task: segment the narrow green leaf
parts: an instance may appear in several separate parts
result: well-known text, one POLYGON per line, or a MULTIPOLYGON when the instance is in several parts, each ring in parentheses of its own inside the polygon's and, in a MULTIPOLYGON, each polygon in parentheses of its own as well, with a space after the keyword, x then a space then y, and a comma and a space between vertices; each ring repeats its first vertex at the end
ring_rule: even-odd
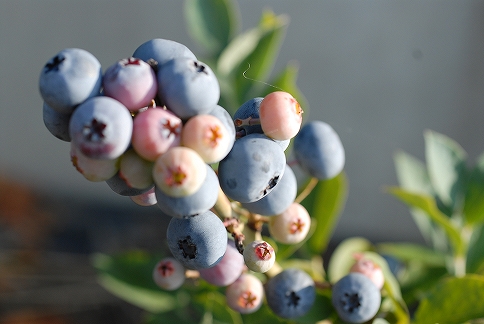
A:
POLYGON ((400 260, 406 262, 412 261, 415 262, 420 262, 428 266, 444 267, 446 264, 446 255, 440 252, 433 250, 421 245, 410 243, 400 243, 392 242, 390 243, 381 243, 377 245, 377 251, 381 254, 386 254, 391 255, 400 260))
POLYGON ((231 41, 221 54, 217 66, 218 72, 222 75, 230 75, 233 79, 235 83, 234 87, 237 91, 237 97, 240 103, 244 102, 253 97, 265 86, 264 82, 270 73, 277 57, 277 55, 283 40, 288 22, 288 17, 285 15, 276 16, 273 12, 264 12, 259 26, 237 36, 231 41))
POLYGON ((96 254, 93 256, 92 263, 94 267, 98 272, 98 279, 100 283, 104 288, 120 298, 151 312, 163 312, 171 310, 178 306, 179 301, 175 292, 167 292, 162 290, 156 285, 152 279, 152 272, 156 263, 160 260, 160 256, 154 256, 142 251, 130 251, 119 255, 111 256, 103 254, 96 254))
POLYGON ((167 293, 146 289, 131 285, 112 276, 101 274, 98 278, 99 283, 107 290, 114 295, 136 306, 153 313, 157 313, 169 311, 177 307, 177 301, 175 297, 167 293))
POLYGON ((468 273, 478 273, 484 266, 484 226, 478 226, 474 228, 470 241, 467 257, 467 263, 466 268, 468 273))
POLYGON ((313 254, 321 254, 326 248, 340 215, 346 201, 347 196, 348 184, 346 174, 343 172, 332 179, 319 182, 307 198, 303 200, 301 204, 307 209, 312 218, 316 220, 316 229, 308 242, 308 246, 313 254))
POLYGON ((467 321, 484 317, 484 277, 479 275, 467 275, 466 277, 458 278, 453 277, 445 279, 438 285, 433 290, 430 295, 422 300, 415 314, 415 324, 442 323, 463 323, 467 321))
POLYGON ((484 223, 484 154, 479 157, 475 166, 471 172, 468 181, 466 193, 465 198, 464 211, 465 219, 469 224, 484 223))
POLYGON ((184 10, 188 31, 192 38, 211 56, 217 56, 227 45, 239 27, 239 10, 237 6, 237 2, 233 0, 185 0, 184 10))
POLYGON ((446 136, 432 131, 426 131, 424 135, 425 141, 425 152, 428 172, 433 188, 444 204, 445 204, 453 209, 462 197, 465 182, 466 172, 465 162, 466 163, 467 154, 458 143, 446 136))
POLYGON ((433 197, 407 191, 397 187, 389 187, 389 192, 406 204, 410 206, 421 210, 445 231, 457 255, 463 255, 466 250, 458 229, 453 224, 448 217, 439 210, 433 197))
MULTIPOLYGON (((429 196, 434 196, 436 195, 431 183, 426 167, 425 163, 411 155, 403 151, 397 151, 394 156, 394 162, 398 180, 399 183, 402 188, 412 192, 425 194, 429 196)), ((410 208, 410 213, 414 221, 426 242, 430 244, 436 249, 440 251, 446 251, 448 247, 448 243, 440 228, 436 228, 435 223, 420 210, 414 208, 410 208)))
POLYGON ((360 237, 352 237, 343 241, 339 244, 333 252, 329 261, 327 273, 330 282, 334 283, 347 274, 349 270, 355 261, 354 257, 355 253, 360 253, 372 250, 372 245, 367 239, 360 237))

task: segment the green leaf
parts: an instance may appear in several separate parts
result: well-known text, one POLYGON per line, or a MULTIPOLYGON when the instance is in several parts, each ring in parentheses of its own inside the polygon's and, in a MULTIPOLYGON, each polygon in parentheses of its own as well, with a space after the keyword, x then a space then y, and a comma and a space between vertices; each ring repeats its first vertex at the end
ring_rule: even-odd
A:
POLYGON ((444 214, 439 210, 433 197, 407 191, 397 187, 389 187, 389 192, 411 207, 417 208, 421 210, 445 231, 457 255, 464 255, 465 251, 465 245, 460 235, 459 231, 445 214, 444 214))
POLYGON ((239 12, 236 1, 230 0, 185 0, 184 10, 188 31, 192 38, 211 56, 217 56, 227 45, 236 32, 239 26, 239 12))
POLYGON ((397 243, 393 242, 391 243, 381 243, 377 245, 377 251, 381 254, 386 254, 391 255, 400 260, 406 262, 420 262, 427 266, 445 267, 446 263, 446 254, 433 250, 421 245, 410 243, 397 243))
MULTIPOLYGON (((399 183, 402 188, 412 192, 425 194, 429 196, 434 196, 435 194, 424 162, 403 151, 397 151, 394 156, 394 162, 398 180, 399 183)), ((432 245, 435 249, 442 251, 446 251, 448 247, 448 243, 446 238, 440 228, 436 228, 434 222, 420 210, 414 208, 410 208, 410 214, 412 215, 413 219, 426 242, 432 245)))
POLYGON ((475 228, 474 229, 470 241, 469 248, 467 256, 467 263, 466 268, 468 273, 478 273, 484 266, 484 226, 480 226, 475 228))
POLYGON ((160 260, 160 256, 153 256, 141 251, 131 251, 114 257, 103 254, 94 254, 92 262, 94 267, 98 272, 98 279, 101 285, 107 290, 118 297, 150 312, 165 312, 173 309, 179 305, 182 292, 166 292, 162 290, 156 285, 152 279, 152 272, 156 263, 160 260))
POLYGON ((397 151, 393 158, 397 176, 400 187, 409 191, 430 195, 431 197, 434 193, 425 164, 421 161, 413 156, 403 151, 397 151))
POLYGON ((415 324, 442 323, 440 324, 451 323, 462 323, 470 320, 484 317, 484 308, 483 304, 484 296, 484 277, 479 275, 468 275, 461 278, 450 277, 444 280, 432 290, 429 296, 422 300, 415 314, 415 324))
POLYGON ((355 253, 360 253, 364 252, 369 251, 373 248, 371 243, 367 239, 359 237, 351 237, 341 242, 336 248, 333 252, 330 258, 327 271, 328 277, 330 282, 334 283, 347 274, 348 274, 350 268, 356 262, 354 257, 355 253))
POLYGON ((237 98, 240 104, 251 98, 258 95, 273 67, 283 40, 288 22, 288 18, 285 14, 277 16, 271 12, 267 11, 263 13, 259 26, 237 36, 231 41, 221 54, 217 66, 217 72, 223 76, 231 75, 235 83, 234 87, 237 91, 237 98))
POLYGON ((471 172, 468 181, 466 193, 465 197, 464 210, 465 219, 467 223, 472 224, 480 223, 484 222, 484 154, 478 158, 476 165, 471 172))
POLYGON ((308 246, 313 254, 321 254, 326 248, 339 218, 347 198, 348 184, 346 174, 343 172, 331 179, 319 182, 309 195, 301 203, 308 211, 312 218, 316 220, 316 229, 308 242, 308 246))
POLYGON ((428 172, 433 188, 444 204, 454 209, 456 205, 462 197, 463 189, 465 182, 466 170, 465 166, 467 154, 458 143, 446 136, 432 131, 426 131, 424 135, 425 141, 425 152, 428 172))

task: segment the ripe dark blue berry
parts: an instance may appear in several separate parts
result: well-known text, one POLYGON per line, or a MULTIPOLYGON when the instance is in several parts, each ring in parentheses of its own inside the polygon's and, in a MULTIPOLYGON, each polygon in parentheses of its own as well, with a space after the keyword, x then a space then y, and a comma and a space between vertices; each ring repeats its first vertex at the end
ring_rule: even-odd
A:
POLYGON ((279 273, 268 281, 265 288, 266 298, 269 306, 276 315, 287 319, 300 317, 307 313, 314 303, 316 295, 315 285, 313 279, 305 272, 299 269, 293 268, 288 268, 279 273))
POLYGON ((360 273, 352 272, 342 278, 334 284, 332 291, 332 303, 341 319, 351 323, 362 323, 368 321, 376 315, 380 307, 381 301, 381 296, 380 291, 368 277, 360 273))

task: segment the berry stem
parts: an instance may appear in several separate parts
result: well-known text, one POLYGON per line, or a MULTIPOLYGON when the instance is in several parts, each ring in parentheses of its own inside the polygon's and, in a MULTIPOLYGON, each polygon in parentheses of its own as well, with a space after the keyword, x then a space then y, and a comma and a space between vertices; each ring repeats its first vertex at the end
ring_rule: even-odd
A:
POLYGON ((249 118, 242 119, 238 118, 234 120, 234 124, 236 127, 247 126, 260 125, 260 120, 259 118, 247 117, 249 118))
POLYGON ((232 213, 232 206, 230 201, 226 195, 224 193, 220 187, 219 188, 218 197, 216 202, 213 208, 216 214, 223 220, 227 218, 231 218, 233 216, 232 213))
POLYGON ((306 186, 298 195, 295 200, 296 203, 301 203, 312 191, 318 183, 319 181, 318 179, 313 177, 310 180, 306 185, 306 186))

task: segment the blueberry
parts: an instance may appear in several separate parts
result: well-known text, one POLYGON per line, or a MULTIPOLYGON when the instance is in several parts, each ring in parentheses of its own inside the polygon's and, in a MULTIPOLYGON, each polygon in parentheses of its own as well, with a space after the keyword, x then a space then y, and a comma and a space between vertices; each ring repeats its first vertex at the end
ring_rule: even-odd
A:
POLYGON ((172 218, 167 228, 167 241, 169 249, 175 258, 183 264, 186 268, 195 270, 207 268, 214 266, 220 261, 225 253, 227 245, 227 233, 223 223, 212 211, 207 211, 203 213, 189 218, 172 218))
POLYGON ((196 60, 195 55, 184 45, 175 41, 171 40, 163 39, 159 38, 155 38, 145 42, 138 47, 133 53, 133 57, 139 58, 147 62, 153 59, 160 66, 173 59, 180 57, 184 57, 196 60))
POLYGON ((277 215, 283 212, 289 207, 296 197, 297 193, 297 182, 295 174, 289 165, 286 165, 284 173, 273 190, 264 197, 254 202, 248 203, 242 203, 242 206, 251 212, 267 216, 277 215))
POLYGON ((43 105, 43 118, 44 124, 51 134, 59 139, 67 142, 71 141, 69 133, 69 122, 71 114, 60 113, 56 110, 55 110, 44 102, 43 105))
POLYGON ((264 297, 264 290, 263 285, 260 279, 251 273, 246 272, 241 274, 239 278, 233 283, 227 287, 225 292, 227 305, 233 310, 242 314, 250 314, 256 312, 262 305, 264 297))
POLYGON ((296 159, 303 170, 311 176, 321 180, 330 179, 338 175, 343 169, 345 162, 345 152, 339 136, 331 126, 324 122, 320 121, 311 121, 303 126, 294 139, 294 151, 296 159))
POLYGON ((122 196, 137 196, 146 192, 150 190, 153 187, 149 187, 142 189, 135 188, 131 187, 127 184, 125 179, 120 176, 119 172, 109 179, 105 181, 108 185, 114 192, 122 196))
POLYGON ((208 114, 216 117, 220 120, 221 120, 223 124, 226 128, 229 134, 229 137, 233 139, 232 143, 229 146, 225 155, 227 155, 229 151, 230 151, 233 145, 233 142, 235 142, 236 132, 235 126, 233 122, 232 118, 230 114, 226 109, 219 105, 217 105, 208 112, 208 114))
POLYGON ((200 188, 194 193, 190 195, 181 197, 173 197, 166 194, 158 188, 155 191, 158 207, 165 213, 173 217, 181 218, 196 215, 210 209, 215 205, 218 195, 218 179, 214 171, 210 166, 206 165, 206 177, 200 188))
POLYGON ((265 288, 266 297, 268 305, 277 316, 288 319, 301 317, 309 311, 315 300, 316 294, 314 281, 307 273, 299 269, 293 268, 288 268, 279 273, 268 281, 265 288))
POLYGON ((118 61, 106 69, 103 78, 103 86, 104 94, 117 100, 123 104, 131 111, 136 111, 149 105, 156 95, 157 91, 157 82, 155 73, 149 64, 138 58, 129 57, 118 61))
POLYGON ((341 319, 351 323, 362 323, 367 321, 374 317, 378 312, 381 302, 381 296, 380 291, 367 276, 357 272, 352 272, 338 280, 333 286, 332 291, 332 303, 341 319))
MULTIPOLYGON (((257 97, 247 101, 240 106, 236 111, 233 116, 233 120, 239 119, 243 119, 252 118, 259 119, 260 104, 264 98, 262 97, 257 97)), ((263 130, 260 123, 253 125, 245 125, 236 127, 236 130, 239 135, 239 137, 255 133, 260 134, 264 134, 263 130)), ((290 140, 276 140, 272 139, 277 143, 285 150, 290 145, 290 140)))
MULTIPOLYGON (((239 107, 234 114, 233 118, 234 120, 239 119, 255 118, 259 118, 259 111, 260 105, 264 97, 257 97, 248 100, 239 107)), ((262 134, 263 133, 261 125, 257 124, 258 125, 247 125, 236 127, 237 131, 243 130, 245 133, 245 135, 256 133, 262 134)))
POLYGON ((220 87, 217 78, 209 66, 199 61, 188 58, 175 58, 162 66, 158 72, 158 95, 168 108, 180 118, 185 120, 193 116, 210 112, 218 102, 220 97, 220 87))
POLYGON ((199 269, 200 277, 209 283, 213 285, 221 287, 230 285, 239 278, 244 269, 245 265, 243 257, 237 249, 233 240, 228 239, 227 249, 222 259, 214 266, 210 268, 204 269, 199 269))
POLYGON ((100 62, 92 54, 85 50, 76 48, 69 48, 61 51, 47 62, 42 69, 39 80, 39 91, 44 101, 51 107, 61 113, 72 113, 77 106, 86 100, 99 94, 102 82, 102 71, 100 62))
POLYGON ((229 154, 220 162, 218 171, 221 188, 228 197, 243 203, 256 201, 262 198, 272 191, 284 173, 286 162, 285 154, 281 147, 275 142, 264 135, 260 134, 251 134, 241 138, 235 142, 229 154))
POLYGON ((100 96, 89 99, 77 107, 71 117, 69 126, 70 136, 73 142, 86 157, 97 159, 114 159, 122 155, 130 145, 133 126, 133 121, 131 115, 124 105, 118 101, 108 97, 100 96))

